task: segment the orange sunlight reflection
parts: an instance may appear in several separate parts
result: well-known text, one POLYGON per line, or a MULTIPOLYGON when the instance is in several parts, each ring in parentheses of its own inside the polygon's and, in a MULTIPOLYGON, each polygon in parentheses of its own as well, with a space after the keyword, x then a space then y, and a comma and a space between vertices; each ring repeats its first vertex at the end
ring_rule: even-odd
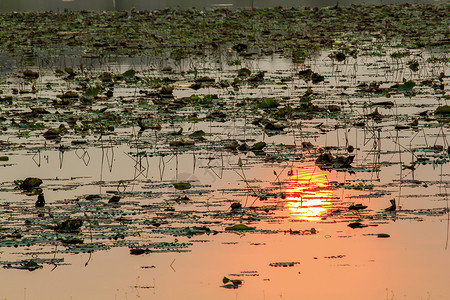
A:
POLYGON ((289 208, 291 216, 298 220, 313 221, 320 220, 330 207, 333 193, 330 186, 326 173, 318 168, 314 165, 308 165, 310 166, 305 166, 289 174, 289 185, 286 190, 286 206, 289 208))

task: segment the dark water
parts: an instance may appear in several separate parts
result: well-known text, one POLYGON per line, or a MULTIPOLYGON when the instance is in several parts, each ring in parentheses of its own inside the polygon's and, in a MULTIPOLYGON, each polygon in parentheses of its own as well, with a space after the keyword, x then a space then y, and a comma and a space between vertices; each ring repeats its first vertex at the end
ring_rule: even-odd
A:
POLYGON ((128 10, 134 7, 139 10, 148 10, 170 8, 188 8, 193 7, 203 9, 208 9, 217 7, 240 8, 260 8, 278 6, 290 7, 307 6, 332 6, 337 4, 341 5, 362 4, 374 5, 412 3, 435 3, 446 2, 442 0, 370 0, 363 1, 353 0, 281 0, 279 1, 267 0, 168 0, 157 1, 147 0, 48 0, 0 0, 0 12, 23 11, 41 11, 71 9, 74 10, 96 10, 100 11, 119 10, 128 10))

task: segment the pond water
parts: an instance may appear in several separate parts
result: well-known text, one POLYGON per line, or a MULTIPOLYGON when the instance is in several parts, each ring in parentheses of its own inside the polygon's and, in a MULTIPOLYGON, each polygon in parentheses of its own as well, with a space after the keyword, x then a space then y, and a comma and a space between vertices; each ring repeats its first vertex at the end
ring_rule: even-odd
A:
MULTIPOLYGON (((260 49, 242 44, 213 46, 204 51, 181 52, 179 45, 153 48, 124 41, 109 41, 117 47, 108 53, 109 44, 91 40, 84 29, 76 28, 87 15, 69 14, 77 20, 73 28, 55 29, 57 44, 43 44, 44 38, 38 36, 5 46, 0 58, 0 264, 1 297, 7 299, 416 299, 446 299, 450 298, 449 203, 450 174, 448 53, 445 47, 404 47, 398 39, 390 42, 379 36, 358 41, 354 33, 335 40, 330 48, 296 48, 291 52, 260 49)), ((171 12, 159 19, 147 16, 153 25, 164 19, 177 18, 171 12)), ((28 14, 14 14, 10 18, 27 21, 28 14)), ((95 38, 102 24, 94 24, 95 38)), ((274 30, 273 41, 280 37, 279 31, 274 30)), ((86 23, 99 16, 89 14, 86 23)))
POLYGON ((226 54, 223 59, 174 61, 161 58, 111 61, 100 66, 92 58, 91 67, 80 73, 80 61, 60 60, 35 68, 42 74, 37 80, 9 77, 0 86, 6 94, 14 88, 20 89, 13 106, 3 103, 4 116, 14 119, 17 125, 7 128, 2 137, 2 155, 9 159, 2 163, 1 184, 2 263, 6 268, 1 270, 2 296, 8 299, 85 299, 93 296, 97 299, 200 299, 214 297, 218 299, 298 299, 360 298, 371 299, 425 298, 445 299, 450 293, 447 281, 450 274, 448 253, 448 126, 436 119, 420 119, 418 126, 397 127, 409 124, 424 111, 433 111, 437 105, 432 85, 420 85, 412 98, 407 90, 391 91, 391 96, 365 97, 361 83, 383 80, 383 86, 391 86, 405 79, 425 81, 446 70, 446 66, 429 59, 437 53, 422 53, 423 65, 416 73, 389 56, 392 50, 383 56, 350 58, 338 63, 329 58, 330 52, 321 52, 305 63, 327 78, 322 84, 312 84, 295 75, 303 68, 284 58, 276 56, 259 59, 243 59, 240 66, 228 66, 235 57, 226 54), (253 121, 263 112, 275 111, 260 105, 256 111, 252 101, 273 96, 285 105, 295 105, 312 88, 314 103, 325 108, 313 120, 300 113, 282 131, 266 130, 253 121), (90 104, 54 105, 58 94, 104 72, 121 74, 132 67, 140 79, 116 80, 113 99, 101 96, 90 104), (239 89, 208 84, 195 91, 189 87, 195 76, 191 71, 194 66, 202 75, 232 81, 238 69, 245 66, 250 70, 265 71, 264 82, 254 84, 242 82, 239 89), (177 78, 167 109, 178 111, 172 124, 161 122, 168 114, 158 105, 153 105, 143 90, 155 80, 164 77, 177 78), (30 130, 25 117, 31 106, 46 108, 37 122, 47 127, 58 127, 60 115, 79 119, 68 128, 68 133, 51 140, 42 136, 44 129, 30 130), (95 119, 121 116, 123 125, 129 123, 128 108, 143 116, 150 128, 158 114, 163 128, 140 130, 136 123, 108 130, 95 129, 95 119), (44 208, 34 208, 37 192, 17 190, 14 180, 39 176, 46 203, 44 208), (316 157, 325 151, 344 156, 355 155, 352 164, 320 166, 316 157), (197 99, 191 95, 219 95, 212 106, 174 106, 173 99, 197 99), (85 220, 81 232, 73 233, 55 230, 53 226, 69 218, 85 220), (11 269, 30 259, 44 267, 33 272, 11 269), (261 140, 268 145, 261 151, 237 151, 238 144, 252 145, 261 140), (76 68, 78 79, 53 72, 62 65, 76 68), (214 106, 220 107, 227 116, 205 117, 215 111, 214 106), (235 224, 244 224, 253 230, 231 230, 235 224), (117 204, 107 203, 114 194, 122 197, 117 204), (385 211, 393 199, 398 209, 391 212, 385 211), (235 285, 223 281, 224 277, 243 282, 235 285), (180 147, 170 141, 193 141, 180 147), (90 131, 81 130, 82 125, 91 123, 90 131), (359 203, 367 208, 348 209, 359 203), (132 249, 142 251, 137 255, 129 255, 132 249), (375 111, 383 116, 373 118, 375 111), (338 103, 339 109, 329 106, 338 103))
POLYGON ((71 9, 76 10, 95 10, 100 11, 104 10, 108 11, 113 10, 129 10, 134 7, 139 10, 147 10, 171 8, 188 8, 195 7, 200 9, 219 8, 263 8, 276 6, 291 7, 308 6, 312 7, 319 6, 326 6, 359 4, 376 5, 398 4, 409 3, 445 3, 445 1, 439 0, 416 0, 412 1, 402 0, 367 0, 362 2, 353 0, 284 0, 280 1, 266 0, 244 0, 240 1, 232 0, 185 0, 181 1, 175 0, 154 1, 140 0, 97 0, 95 1, 85 0, 2 0, 0 7, 0 12, 23 11, 41 11, 71 9))

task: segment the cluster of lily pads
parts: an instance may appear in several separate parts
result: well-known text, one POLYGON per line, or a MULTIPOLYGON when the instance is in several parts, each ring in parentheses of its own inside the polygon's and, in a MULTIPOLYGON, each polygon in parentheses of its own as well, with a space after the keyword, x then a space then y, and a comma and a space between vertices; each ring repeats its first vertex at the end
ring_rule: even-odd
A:
POLYGON ((373 42, 379 40, 395 43, 400 42, 403 47, 421 48, 448 46, 448 2, 439 5, 423 4, 415 4, 372 6, 361 5, 326 7, 272 8, 268 9, 244 10, 217 9, 204 11, 196 9, 178 10, 170 9, 154 11, 93 12, 83 11, 79 12, 71 11, 20 13, 1 14, 0 19, 0 44, 4 52, 26 55, 28 60, 40 54, 59 55, 103 56, 108 55, 140 56, 152 53, 170 53, 171 58, 180 59, 199 54, 204 54, 219 47, 231 47, 244 54, 253 55, 256 48, 266 54, 278 52, 293 56, 299 63, 312 51, 332 46, 336 42, 345 41, 341 53, 336 56, 337 60, 358 54, 361 41, 373 42))
MULTIPOLYGON (((265 228, 275 217, 283 224, 282 212, 290 195, 284 188, 290 184, 280 174, 292 176, 297 163, 310 163, 327 172, 346 172, 358 179, 330 182, 328 190, 356 190, 358 199, 382 197, 389 206, 388 184, 372 180, 381 170, 400 163, 379 160, 374 163, 364 158, 374 153, 386 160, 391 154, 408 153, 413 159, 400 162, 402 170, 413 172, 424 165, 442 166, 448 164, 450 148, 446 138, 450 116, 448 82, 448 5, 407 5, 401 6, 243 10, 175 10, 103 13, 83 12, 12 13, 0 15, 0 34, 1 48, 14 63, 11 72, 0 73, 0 94, 1 160, 5 169, 17 167, 8 160, 24 150, 35 154, 44 151, 74 152, 88 165, 87 148, 111 151, 115 147, 126 147, 128 156, 135 162, 137 189, 132 191, 126 189, 129 178, 87 183, 109 187, 108 193, 86 194, 76 190, 84 184, 73 185, 73 198, 45 203, 45 189, 65 187, 56 180, 26 177, 2 183, 0 229, 0 247, 21 247, 23 256, 42 256, 38 259, 2 263, 8 268, 38 270, 42 264, 63 265, 63 259, 51 255, 66 253, 90 253, 117 247, 129 247, 132 255, 188 251, 200 235, 211 239, 218 234, 268 234, 313 235, 321 233, 314 228, 265 228), (209 162, 205 167, 216 175, 219 171, 234 174, 242 186, 217 189, 212 183, 174 180, 147 181, 147 162, 191 154, 209 162), (327 135, 351 130, 364 131, 364 143, 322 144, 316 141, 327 135), (245 173, 259 167, 274 168, 275 180, 264 178, 250 180, 245 173), (399 136, 403 133, 432 135, 434 143, 419 145, 399 136), (10 202, 5 199, 8 194, 28 195, 37 201, 10 202), (381 134, 399 145, 396 149, 380 149, 381 134), (268 69, 261 66, 273 58, 283 65, 268 69), (227 200, 210 204, 207 199, 226 194, 227 200), (125 56, 133 56, 126 66, 120 63, 125 56), (156 55, 146 61, 141 57, 156 55), (367 147, 369 139, 375 147, 367 147), (94 66, 104 61, 110 64, 94 66), (152 201, 143 205, 143 199, 152 201)), ((350 228, 360 229, 378 222, 401 218, 419 219, 421 215, 441 216, 449 213, 446 207, 409 211, 400 209, 394 200, 386 210, 375 211, 350 199, 341 199, 330 204, 322 218, 347 223, 350 228)), ((224 278, 225 287, 237 288, 243 281, 224 278)), ((419 187, 438 184, 435 180, 406 182, 419 187)), ((273 263, 274 268, 297 263, 273 263)), ((389 237, 388 233, 378 233, 379 238, 389 237)))

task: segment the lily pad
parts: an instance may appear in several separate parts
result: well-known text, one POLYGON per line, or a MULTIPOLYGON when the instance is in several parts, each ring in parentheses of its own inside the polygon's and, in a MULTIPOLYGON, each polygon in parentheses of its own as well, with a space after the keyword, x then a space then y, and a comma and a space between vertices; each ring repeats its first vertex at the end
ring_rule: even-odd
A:
POLYGON ((358 204, 352 205, 347 209, 352 210, 362 210, 367 208, 368 206, 363 205, 360 203, 358 204))
POLYGON ((178 190, 186 190, 191 188, 192 187, 191 183, 187 182, 177 182, 179 183, 174 183, 174 188, 178 190))
POLYGON ((250 231, 255 230, 255 227, 250 227, 244 224, 237 224, 230 227, 226 227, 226 230, 229 231, 250 231))
POLYGON ((26 78, 35 79, 39 77, 39 73, 28 69, 23 72, 23 76, 26 78))
POLYGON ((243 281, 238 279, 230 279, 227 277, 223 277, 222 282, 225 284, 222 287, 229 289, 235 289, 242 285, 243 281))
POLYGON ((125 79, 134 79, 135 77, 136 71, 132 69, 128 70, 122 74, 125 79))
POLYGON ((43 181, 39 178, 33 177, 29 177, 22 181, 16 181, 19 182, 19 187, 22 189, 27 190, 38 187, 42 184, 43 181))
POLYGON ((276 108, 280 105, 278 101, 277 101, 273 98, 265 98, 259 103, 257 104, 258 108, 267 109, 272 108, 276 108))
POLYGON ((267 144, 264 142, 258 142, 254 144, 251 148, 251 150, 255 150, 257 151, 261 150, 266 147, 267 144))
POLYGON ((38 269, 42 269, 44 267, 41 265, 32 260, 25 260, 19 265, 14 265, 10 264, 5 266, 5 268, 10 268, 19 269, 23 270, 34 271, 38 269))
POLYGON ((354 222, 349 224, 346 226, 353 228, 351 229, 361 228, 368 227, 368 225, 363 224, 359 222, 354 222))
POLYGON ((270 263, 269 266, 276 267, 292 267, 297 264, 300 264, 300 262, 278 262, 274 263, 270 263))
POLYGON ((69 219, 59 223, 58 222, 54 229, 56 230, 55 231, 62 233, 77 233, 79 232, 81 227, 83 224, 83 220, 79 219, 69 219))
POLYGON ((450 106, 448 105, 443 105, 445 106, 440 106, 435 110, 435 114, 442 115, 446 115, 444 116, 450 115, 450 106))
POLYGON ((389 234, 381 233, 380 233, 376 236, 379 238, 388 238, 391 236, 389 234))
POLYGON ((199 130, 197 131, 196 131, 190 134, 189 136, 193 138, 199 138, 205 136, 205 132, 203 130, 199 130))

